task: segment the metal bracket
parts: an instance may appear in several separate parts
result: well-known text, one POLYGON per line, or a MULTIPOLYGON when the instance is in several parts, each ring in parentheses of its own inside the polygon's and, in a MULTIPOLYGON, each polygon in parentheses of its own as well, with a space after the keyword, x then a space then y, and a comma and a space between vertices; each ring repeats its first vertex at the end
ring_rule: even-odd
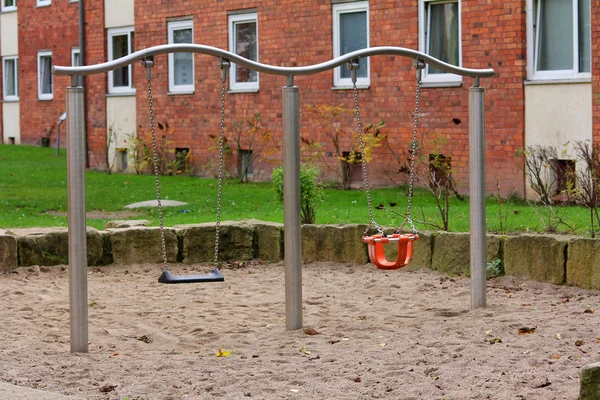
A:
POLYGON ((356 71, 360 68, 359 59, 352 59, 351 61, 347 63, 347 67, 351 72, 351 79, 353 84, 356 84, 357 78, 357 76, 356 71))
POLYGON ((145 58, 141 61, 142 65, 142 66, 146 68, 146 72, 147 80, 151 81, 152 76, 151 71, 151 69, 154 65, 154 57, 155 56, 151 55, 145 58))
POLYGON ((413 66, 417 71, 417 78, 419 82, 422 80, 422 72, 424 68, 425 70, 426 64, 422 59, 416 58, 413 62, 413 66))
POLYGON ((221 81, 224 83, 227 79, 227 73, 231 65, 230 61, 226 59, 220 58, 218 64, 219 68, 220 68, 222 73, 221 77, 221 81))

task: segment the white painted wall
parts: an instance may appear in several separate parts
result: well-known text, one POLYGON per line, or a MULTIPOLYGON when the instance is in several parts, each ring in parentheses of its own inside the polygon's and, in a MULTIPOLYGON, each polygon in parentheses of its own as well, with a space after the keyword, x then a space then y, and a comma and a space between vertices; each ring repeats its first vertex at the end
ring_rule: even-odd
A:
MULTIPOLYGON (((131 144, 131 140, 127 137, 132 134, 136 135, 136 98, 134 94, 133 96, 117 96, 107 97, 107 119, 106 123, 107 131, 107 142, 110 131, 115 135, 109 149, 109 163, 113 166, 112 171, 120 171, 119 155, 115 150, 119 148, 129 148, 131 144)), ((129 165, 128 172, 134 171, 132 161, 129 159, 129 165)))
POLYGON ((17 12, 0 13, 0 56, 11 56, 18 55, 18 21, 17 12))
MULTIPOLYGON (((573 143, 592 139, 592 102, 594 101, 591 83, 573 83, 569 84, 525 85, 525 147, 540 145, 557 147, 560 155, 564 149, 565 153, 564 159, 574 159, 573 143)), ((533 192, 527 187, 527 197, 533 198, 533 192)), ((576 169, 582 168, 579 162, 576 169)))
POLYGON ((105 14, 105 28, 132 26, 134 25, 134 0, 104 0, 105 14))
POLYGON ((19 102, 3 102, 2 105, 2 111, 3 119, 2 117, 3 133, 3 144, 10 144, 9 138, 14 136, 15 140, 15 144, 20 144, 20 106, 19 102))

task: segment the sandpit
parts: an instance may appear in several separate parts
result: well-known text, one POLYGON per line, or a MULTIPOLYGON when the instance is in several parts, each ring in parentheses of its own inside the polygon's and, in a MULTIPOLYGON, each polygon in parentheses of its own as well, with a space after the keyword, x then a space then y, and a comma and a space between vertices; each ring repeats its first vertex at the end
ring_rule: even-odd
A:
MULTIPOLYGON (((233 263, 223 269, 226 283, 175 285, 161 285, 156 281, 162 269, 158 264, 89 268, 89 354, 69 353, 68 275, 65 266, 21 268, 0 276, 0 309, 2 316, 0 350, 0 381, 92 399, 376 399, 482 399, 573 400, 578 399, 580 367, 600 360, 600 292, 504 277, 488 281, 488 308, 470 311, 469 278, 444 276, 428 270, 385 272, 368 265, 325 263, 307 263, 303 269, 304 330, 285 331, 284 284, 283 263, 233 263)), ((175 265, 171 272, 206 271, 208 267, 175 265)))

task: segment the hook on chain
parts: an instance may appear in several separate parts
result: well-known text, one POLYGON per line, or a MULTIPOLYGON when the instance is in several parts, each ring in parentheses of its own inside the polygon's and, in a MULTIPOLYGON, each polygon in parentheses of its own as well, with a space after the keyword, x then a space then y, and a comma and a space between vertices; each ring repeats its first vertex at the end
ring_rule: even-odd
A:
POLYGON ((221 70, 221 80, 223 83, 226 82, 227 78, 227 73, 231 65, 230 61, 226 59, 220 58, 218 62, 218 66, 221 70))
POLYGON ((355 85, 357 81, 357 71, 360 67, 359 60, 357 57, 357 59, 353 59, 346 64, 347 68, 351 71, 351 79, 353 84, 355 85))
POLYGON ((146 68, 146 76, 148 81, 151 81, 152 76, 151 71, 152 67, 154 67, 154 57, 155 56, 151 55, 145 58, 141 61, 142 65, 142 66, 146 68))

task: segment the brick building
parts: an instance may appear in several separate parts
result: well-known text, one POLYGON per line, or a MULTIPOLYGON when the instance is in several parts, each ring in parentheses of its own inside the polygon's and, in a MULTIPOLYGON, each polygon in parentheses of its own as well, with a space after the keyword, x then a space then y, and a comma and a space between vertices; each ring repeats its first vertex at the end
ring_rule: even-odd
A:
MULTIPOLYGON (((598 64, 600 35, 597 23, 600 0, 566 0, 562 2, 530 0, 495 2, 483 0, 390 0, 346 1, 268 0, 264 1, 230 0, 203 2, 132 0, 89 1, 85 1, 85 65, 111 60, 141 49, 165 43, 197 43, 229 50, 268 65, 297 66, 318 63, 365 46, 399 46, 423 51, 453 64, 471 68, 494 68, 497 76, 480 81, 486 92, 486 170, 488 191, 494 192, 499 179, 503 195, 526 193, 523 160, 516 157, 517 150, 536 144, 571 147, 576 140, 599 140, 600 108, 593 95, 599 84, 598 64)), ((3 98, 1 124, 3 143, 34 144, 47 137, 54 146, 56 121, 65 108, 64 95, 69 78, 47 76, 49 65, 74 65, 78 59, 78 1, 68 0, 17 0, 1 0, 0 52, 2 56, 3 98)), ((190 151, 194 174, 211 176, 216 159, 213 136, 218 135, 220 75, 215 58, 201 55, 178 54, 157 56, 152 78, 156 121, 169 124, 168 147, 174 152, 190 151)), ((131 142, 136 137, 147 141, 149 119, 145 71, 139 64, 116 72, 86 77, 86 109, 89 163, 92 168, 133 171, 131 142)), ((415 73, 410 59, 381 56, 362 61, 358 79, 361 114, 365 122, 385 121, 386 143, 373 149, 373 161, 369 163, 370 181, 383 185, 405 181, 396 157, 405 158, 411 137, 415 97, 415 73)), ((227 135, 233 151, 227 165, 233 175, 238 165, 251 162, 250 173, 257 179, 267 179, 272 169, 281 163, 281 87, 285 85, 285 78, 257 73, 233 67, 226 100, 227 135), (261 127, 270 132, 267 149, 251 160, 251 146, 242 140, 238 149, 234 139, 236 118, 250 119, 259 112, 261 127)), ((421 91, 419 136, 425 155, 443 155, 450 164, 461 191, 468 191, 468 88, 473 81, 429 68, 425 72, 421 91)), ((296 79, 303 111, 309 105, 341 105, 352 110, 354 101, 347 70, 338 70, 296 79)), ((337 164, 334 148, 314 119, 302 117, 301 136, 322 145, 323 154, 333 168, 337 164)), ((343 128, 353 130, 355 123, 350 115, 341 120, 343 128)), ((340 152, 352 150, 349 140, 341 141, 340 152)), ((335 179, 337 175, 323 167, 326 178, 335 179)), ((353 177, 359 184, 360 173, 353 177)))

